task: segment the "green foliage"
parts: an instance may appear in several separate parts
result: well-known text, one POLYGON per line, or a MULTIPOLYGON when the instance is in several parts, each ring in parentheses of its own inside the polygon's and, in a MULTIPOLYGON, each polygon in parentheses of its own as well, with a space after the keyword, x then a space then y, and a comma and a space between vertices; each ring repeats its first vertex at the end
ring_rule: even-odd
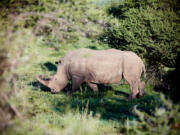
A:
POLYGON ((127 120, 123 128, 120 128, 120 131, 128 135, 135 134, 141 134, 152 135, 150 134, 157 135, 167 135, 171 134, 173 135, 177 135, 179 134, 180 122, 180 118, 179 109, 180 109, 178 105, 173 105, 170 100, 169 102, 167 99, 165 99, 163 95, 161 95, 161 99, 162 103, 160 108, 156 108, 155 113, 154 111, 153 115, 150 115, 141 111, 140 111, 134 107, 134 113, 139 117, 139 121, 131 121, 127 120))
MULTIPOLYGON (((19 31, 13 31, 14 27, 10 25, 9 27, 9 22, 5 23, 2 20, 0 23, 1 24, 0 29, 1 30, 0 39, 1 46, 0 47, 0 77, 0 90, 1 88, 0 95, 0 114, 1 112, 0 119, 0 134, 6 134, 7 129, 17 124, 15 118, 19 119, 23 118, 19 110, 24 110, 24 108, 25 100, 21 97, 23 92, 19 91, 18 93, 18 89, 21 89, 18 84, 17 81, 18 76, 17 73, 17 67, 24 65, 25 62, 29 59, 29 55, 23 50, 27 50, 24 48, 28 47, 29 43, 34 43, 34 39, 29 38, 31 34, 29 33, 32 33, 28 30, 23 28, 19 31), (23 44, 26 42, 26 45, 23 44)), ((25 96, 24 92, 22 96, 25 96)))
POLYGON ((180 47, 180 19, 178 15, 173 10, 168 2, 164 1, 152 0, 148 1, 144 1, 126 0, 128 1, 119 2, 119 4, 114 5, 114 4, 107 8, 107 12, 113 16, 115 16, 110 18, 109 22, 106 27, 103 34, 100 39, 104 42, 109 44, 112 47, 124 50, 130 50, 135 52, 148 61, 148 63, 155 65, 159 63, 169 67, 177 67, 179 49, 180 47))
MULTIPOLYGON (((147 115, 148 119, 153 120, 152 126, 156 125, 160 129, 167 126, 163 124, 162 118, 166 117, 169 125, 173 128, 168 129, 167 133, 174 133, 179 124, 179 115, 177 115, 177 108, 172 104, 173 107, 165 107, 162 103, 157 92, 152 91, 153 87, 147 84, 146 89, 146 96, 132 101, 126 100, 130 92, 128 84, 117 85, 110 87, 100 86, 100 92, 96 95, 88 86, 83 85, 81 89, 69 97, 65 93, 70 88, 69 84, 61 93, 55 95, 51 94, 48 88, 44 87, 37 82, 36 76, 40 74, 52 75, 56 72, 57 68, 54 62, 65 55, 67 51, 82 47, 94 49, 105 49, 109 48, 106 44, 96 41, 97 37, 102 33, 104 27, 117 29, 118 34, 124 30, 127 30, 115 26, 122 25, 118 20, 123 18, 127 21, 129 15, 139 15, 139 19, 142 19, 142 12, 149 11, 152 18, 159 15, 162 16, 161 10, 157 13, 149 7, 136 9, 137 5, 132 1, 127 2, 131 8, 123 7, 122 16, 118 17, 119 8, 115 11, 113 8, 109 13, 117 17, 116 19, 106 14, 102 6, 96 5, 98 2, 94 0, 6 0, 0 2, 0 90, 0 134, 17 135, 21 135, 28 134, 32 135, 57 134, 69 135, 76 134, 80 135, 119 134, 135 133, 140 134, 152 131, 150 128, 146 130, 142 127, 149 127, 146 117, 140 117, 147 115), (159 107, 163 107, 162 117, 156 116, 159 107), (132 108, 136 105, 141 112, 134 113, 132 108), (123 123, 138 123, 139 126, 131 124, 132 127, 123 123), (154 121, 153 116, 160 121, 154 121), (164 108, 169 115, 163 112, 164 108)), ((126 33, 127 41, 127 49, 130 49, 131 34, 126 33)), ((167 10, 168 14, 174 16, 170 20, 174 21, 177 17, 174 13, 167 10)), ((137 30, 133 23, 128 23, 130 24, 128 29, 137 30)), ((158 29, 165 29, 164 25, 157 29, 153 23, 154 32, 158 29)), ((169 35, 177 38, 171 41, 173 42, 179 37, 175 37, 177 32, 175 28, 174 35, 169 35)), ((135 17, 131 16, 128 21, 135 21, 135 17)), ((122 21, 124 27, 129 26, 122 21)), ((172 22, 173 29, 177 25, 172 22)), ((137 26, 146 30, 145 24, 143 27, 137 26)), ((138 43, 142 44, 142 40, 138 40, 138 43)), ((147 21, 149 17, 144 15, 147 21)), ((143 6, 147 5, 140 2, 143 6)), ((158 21, 154 20, 159 26, 158 21)), ((135 50, 140 52, 138 49, 134 48, 135 50)), ((114 0, 114 4, 118 0, 114 0)), ((167 21, 166 25, 170 25, 167 21)), ((163 34, 165 36, 166 29, 163 34)), ((108 5, 109 1, 104 6, 108 5)), ((158 131, 157 127, 155 130, 158 131)))
MULTIPOLYGON (((8 22, 11 20, 16 18, 17 25, 16 28, 20 25, 25 28, 29 29, 33 29, 33 34, 37 36, 42 39, 44 45, 46 45, 58 51, 61 47, 66 49, 67 44, 73 44, 79 41, 82 37, 93 38, 97 36, 101 32, 102 28, 98 22, 105 14, 101 11, 95 8, 95 6, 92 0, 74 1, 76 0, 62 0, 64 1, 55 0, 51 1, 47 0, 35 0, 31 1, 27 0, 19 1, 13 0, 15 1, 6 1, 1 9, 0 16, 8 22), (17 6, 20 8, 13 8, 17 6)), ((3 5, 3 1, 1 4, 3 5)))

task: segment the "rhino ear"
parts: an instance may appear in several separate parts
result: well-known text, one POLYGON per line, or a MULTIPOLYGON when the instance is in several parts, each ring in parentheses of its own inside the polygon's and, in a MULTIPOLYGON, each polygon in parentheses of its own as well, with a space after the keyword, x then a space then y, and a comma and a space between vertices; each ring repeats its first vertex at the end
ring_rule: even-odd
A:
POLYGON ((61 58, 59 61, 55 61, 55 63, 56 65, 61 63, 61 58))
POLYGON ((61 62, 61 58, 58 63, 60 64, 61 62))
POLYGON ((41 79, 41 76, 38 76, 37 79, 40 83, 48 87, 49 83, 49 80, 45 80, 41 79))

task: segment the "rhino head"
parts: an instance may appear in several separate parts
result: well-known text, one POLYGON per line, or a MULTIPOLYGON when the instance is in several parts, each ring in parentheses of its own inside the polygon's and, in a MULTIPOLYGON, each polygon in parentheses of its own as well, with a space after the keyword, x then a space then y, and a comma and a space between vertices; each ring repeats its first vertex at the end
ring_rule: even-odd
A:
POLYGON ((52 76, 46 79, 42 79, 45 78, 41 75, 38 76, 37 79, 40 83, 49 88, 50 88, 52 93, 57 93, 61 91, 68 83, 68 80, 66 75, 64 71, 63 70, 59 70, 59 68, 57 72, 54 76, 52 76))

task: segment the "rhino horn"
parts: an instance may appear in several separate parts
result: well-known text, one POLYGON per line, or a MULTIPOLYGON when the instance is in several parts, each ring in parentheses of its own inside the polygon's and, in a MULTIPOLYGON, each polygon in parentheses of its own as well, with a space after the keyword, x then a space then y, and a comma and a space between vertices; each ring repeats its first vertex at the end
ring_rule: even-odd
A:
POLYGON ((37 79, 40 83, 48 87, 49 83, 49 80, 44 80, 40 78, 42 77, 38 76, 37 79))

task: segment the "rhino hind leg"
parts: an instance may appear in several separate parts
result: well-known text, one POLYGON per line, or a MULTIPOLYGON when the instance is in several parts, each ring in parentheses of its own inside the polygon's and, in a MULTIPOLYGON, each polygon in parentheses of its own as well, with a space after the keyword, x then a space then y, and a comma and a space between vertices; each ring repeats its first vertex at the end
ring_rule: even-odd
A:
POLYGON ((88 86, 95 92, 98 92, 98 88, 97 84, 88 82, 88 86))
POLYGON ((144 91, 145 83, 146 82, 140 81, 139 82, 139 96, 142 97, 145 95, 145 89, 144 91))
POLYGON ((129 98, 131 99, 131 100, 136 98, 137 94, 139 93, 138 86, 138 82, 136 81, 130 84, 131 89, 131 93, 129 98))
POLYGON ((129 98, 131 100, 135 98, 136 98, 136 97, 139 92, 139 88, 138 90, 139 85, 139 81, 136 79, 134 78, 136 77, 132 77, 124 76, 127 82, 129 83, 131 92, 129 98))

